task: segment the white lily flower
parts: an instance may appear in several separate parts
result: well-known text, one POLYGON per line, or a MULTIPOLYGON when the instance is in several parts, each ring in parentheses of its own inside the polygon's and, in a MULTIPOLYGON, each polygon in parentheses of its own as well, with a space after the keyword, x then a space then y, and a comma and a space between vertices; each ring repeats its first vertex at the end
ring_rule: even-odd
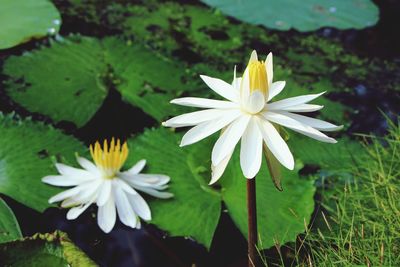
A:
POLYGON ((224 130, 212 149, 212 176, 210 184, 215 183, 222 175, 232 155, 236 145, 241 139, 240 160, 242 172, 246 178, 254 178, 260 170, 264 145, 282 165, 291 170, 294 170, 294 159, 287 145, 276 128, 275 123, 320 141, 331 143, 337 142, 320 131, 334 131, 343 128, 318 119, 303 116, 292 112, 302 113, 320 110, 322 106, 308 103, 324 93, 312 94, 293 97, 270 103, 268 102, 285 88, 285 81, 279 81, 273 82, 273 65, 272 52, 268 55, 265 62, 259 61, 256 51, 253 51, 246 69, 242 78, 236 78, 236 67, 232 85, 222 80, 202 75, 200 76, 210 89, 227 100, 218 100, 190 97, 174 99, 170 103, 192 107, 203 108, 206 109, 173 117, 162 124, 167 127, 180 127, 195 126, 183 136, 180 146, 184 146, 192 144, 201 140, 220 130, 224 130))
POLYGON ((96 203, 98 207, 97 221, 99 226, 104 232, 109 233, 115 225, 117 212, 121 222, 130 227, 135 228, 140 228, 140 221, 139 217, 146 221, 151 220, 151 212, 149 207, 145 200, 140 196, 136 190, 141 191, 158 198, 169 198, 173 196, 171 193, 158 191, 168 188, 169 176, 158 174, 140 174, 147 161, 141 160, 132 167, 126 171, 120 171, 127 158, 129 151, 126 142, 121 146, 119 140, 115 143, 113 138, 108 149, 108 141, 104 141, 103 150, 98 142, 93 146, 90 146, 90 150, 94 163, 83 157, 77 157, 77 160, 82 169, 75 168, 64 164, 58 163, 55 165, 60 175, 53 175, 44 177, 42 181, 48 184, 65 187, 75 186, 48 199, 50 203, 62 201, 61 207, 72 207, 67 214, 67 219, 71 220, 75 219, 85 211, 91 204, 96 203))

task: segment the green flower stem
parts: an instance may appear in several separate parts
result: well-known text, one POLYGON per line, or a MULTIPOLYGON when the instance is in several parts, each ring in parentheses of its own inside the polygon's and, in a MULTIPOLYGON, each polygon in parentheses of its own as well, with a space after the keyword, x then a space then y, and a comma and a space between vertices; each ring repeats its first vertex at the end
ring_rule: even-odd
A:
POLYGON ((248 220, 248 266, 253 267, 257 266, 257 251, 256 246, 258 241, 257 222, 256 196, 256 184, 255 177, 252 179, 247 179, 247 198, 248 220))

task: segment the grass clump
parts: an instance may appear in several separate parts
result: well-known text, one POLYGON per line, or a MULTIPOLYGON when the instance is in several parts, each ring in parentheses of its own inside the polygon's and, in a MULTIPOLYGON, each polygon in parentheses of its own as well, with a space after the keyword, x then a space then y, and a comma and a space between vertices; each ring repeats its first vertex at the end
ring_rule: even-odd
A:
MULTIPOLYGON (((300 262, 300 266, 400 266, 400 131, 400 127, 392 125, 389 134, 383 138, 363 136, 371 141, 370 145, 365 145, 365 153, 354 167, 352 178, 346 181, 343 186, 335 185, 333 191, 323 193, 323 201, 322 206, 325 212, 320 213, 324 226, 308 231, 303 239, 306 250, 305 256, 300 262)), ((298 259, 302 253, 297 253, 298 259)))

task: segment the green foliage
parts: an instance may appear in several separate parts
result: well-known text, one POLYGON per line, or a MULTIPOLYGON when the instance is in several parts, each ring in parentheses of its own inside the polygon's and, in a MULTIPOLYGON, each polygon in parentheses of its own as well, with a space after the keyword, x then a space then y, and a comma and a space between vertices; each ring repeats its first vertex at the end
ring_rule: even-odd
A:
POLYGON ((93 267, 97 265, 69 240, 68 236, 64 233, 56 231, 56 232, 49 234, 37 234, 32 237, 25 238, 22 240, 6 243, 0 245, 0 264, 3 266, 13 266, 17 267, 32 266, 39 266, 66 267, 93 267))
POLYGON ((0 25, 2 25, 0 29, 0 49, 9 48, 28 41, 34 38, 40 38, 45 36, 48 34, 54 34, 58 32, 61 22, 61 18, 59 12, 50 1, 46 0, 2 0, 0 3, 0 25))
POLYGON ((309 232, 305 239, 306 243, 310 250, 304 265, 309 266, 311 260, 313 266, 336 266, 336 262, 343 266, 400 266, 400 202, 400 183, 398 178, 400 174, 400 155, 399 151, 400 137, 400 128, 393 125, 390 134, 383 139, 374 137, 371 145, 365 147, 359 161, 353 168, 354 179, 345 183, 338 181, 327 191, 322 191, 323 198, 322 203, 327 213, 325 223, 317 232, 309 232))
POLYGON ((201 0, 205 3, 220 10, 224 13, 246 22, 253 24, 266 26, 268 28, 283 30, 288 30, 292 28, 301 31, 312 31, 324 27, 333 27, 341 29, 347 29, 352 28, 361 29, 373 25, 378 21, 379 15, 379 9, 369 0, 346 0, 331 2, 333 1, 309 0, 304 1, 282 0, 254 0, 250 2, 245 1, 213 0, 201 0))
POLYGON ((2 243, 10 241, 15 240, 22 237, 22 235, 17 221, 13 212, 12 211, 4 201, 4 200, 0 198, 0 243, 2 243))
POLYGON ((207 168, 198 162, 194 162, 188 158, 191 150, 179 148, 179 141, 181 136, 163 128, 155 130, 148 130, 142 135, 132 140, 128 143, 132 150, 127 161, 126 166, 131 166, 142 158, 147 159, 147 168, 145 172, 152 173, 161 173, 171 176, 170 188, 167 190, 175 195, 172 199, 164 200, 150 200, 150 204, 152 212, 152 219, 151 223, 158 225, 161 229, 168 231, 171 236, 185 236, 192 237, 209 248, 220 216, 221 208, 221 196, 219 192, 209 187, 201 174, 207 170, 209 166, 207 168))
POLYGON ((102 40, 87 37, 73 36, 58 42, 52 42, 51 46, 20 56, 12 56, 5 61, 4 72, 9 78, 6 82, 6 91, 13 100, 32 112, 36 112, 47 115, 56 122, 63 121, 72 121, 80 128, 93 116, 104 101, 110 87, 114 87, 121 92, 124 100, 142 109, 157 120, 161 120, 168 115, 178 114, 181 109, 168 103, 172 99, 185 91, 196 89, 197 82, 191 82, 193 75, 186 67, 175 63, 163 58, 139 44, 128 43, 116 38, 109 38, 102 40))
MULTIPOLYGON (((270 51, 274 52, 274 67, 282 69, 292 77, 293 82, 306 89, 318 83, 321 91, 353 93, 348 84, 362 84, 369 88, 378 88, 384 94, 398 89, 400 75, 388 75, 388 73, 398 73, 399 66, 396 62, 362 58, 348 51, 337 41, 313 35, 305 35, 294 32, 289 33, 273 31, 245 23, 230 20, 219 12, 214 12, 210 9, 194 3, 185 4, 168 1, 151 0, 134 3, 124 0, 117 1, 69 0, 70 5, 60 4, 60 7, 66 15, 85 20, 92 25, 96 25, 101 29, 117 30, 122 32, 126 38, 142 42, 169 57, 178 59, 189 65, 191 69, 196 69, 197 73, 218 76, 231 79, 231 71, 234 65, 238 65, 238 71, 243 70, 252 49, 257 49, 259 53, 265 55, 270 51), (387 78, 384 87, 380 82, 382 75, 387 78)), ((341 119, 341 112, 328 112, 336 116, 335 120, 341 119)), ((280 79, 287 80, 287 76, 281 76, 280 79)), ((337 8, 337 14, 342 12, 337 8)))
MULTIPOLYGON (((148 130, 141 136, 128 143, 133 150, 126 166, 134 164, 137 160, 144 158, 148 159, 148 173, 165 173, 171 177, 170 190, 176 197, 166 201, 150 201, 153 214, 152 222, 168 232, 173 236, 191 236, 209 248, 220 215, 221 201, 224 201, 235 223, 244 235, 247 237, 245 180, 239 166, 237 155, 233 159, 221 180, 222 188, 210 187, 208 183, 210 178, 210 153, 213 140, 209 139, 186 148, 179 148, 179 141, 182 136, 166 129, 148 130)), ((257 180, 257 187, 259 226, 263 249, 273 245, 275 241, 283 243, 295 240, 297 234, 304 231, 304 221, 308 222, 314 207, 313 196, 314 192, 313 181, 302 180, 298 177, 297 172, 284 172, 283 188, 284 192, 277 191, 269 178, 265 163, 257 180)))
POLYGON ((63 121, 73 121, 79 126, 84 125, 94 114, 101 105, 106 96, 108 91, 103 82, 102 77, 105 73, 107 67, 103 60, 103 52, 100 44, 96 39, 76 37, 59 42, 52 42, 51 48, 44 47, 31 53, 26 53, 21 56, 12 56, 5 62, 4 73, 11 78, 6 83, 6 91, 13 100, 32 112, 37 112, 51 117, 56 122, 63 121))
POLYGON ((358 162, 363 154, 365 154, 361 144, 358 143, 347 138, 340 138, 336 144, 328 144, 316 141, 308 137, 295 133, 290 134, 289 145, 294 155, 294 157, 300 159, 305 164, 319 165, 320 168, 327 171, 345 171, 350 172, 358 162))
MULTIPOLYGON (((193 82, 193 73, 182 64, 177 64, 145 48, 141 45, 122 42, 121 40, 114 38, 107 38, 102 42, 106 50, 106 62, 111 65, 114 76, 113 81, 117 90, 121 93, 124 100, 135 106, 139 107, 145 112, 154 118, 160 121, 169 115, 175 115, 181 113, 182 109, 175 105, 171 105, 169 101, 187 91, 193 90, 196 86, 196 82, 193 82)), ((199 80, 197 76, 195 80, 199 80)))
MULTIPOLYGON (((314 207, 314 203, 313 198, 315 189, 313 180, 300 179, 298 175, 299 166, 293 171, 288 171, 282 167, 282 175, 283 179, 281 182, 283 191, 277 190, 271 180, 268 170, 266 162, 264 162, 261 169, 256 178, 256 184, 258 232, 260 241, 259 248, 264 249, 271 247, 276 244, 284 244, 291 241, 295 241, 298 234, 303 232, 311 217, 314 207)), ((225 172, 221 181, 223 201, 226 203, 229 213, 240 230, 246 238, 248 229, 247 222, 246 189, 246 180, 243 176, 240 167, 238 152, 225 172)))
POLYGON ((70 162, 74 162, 74 152, 84 154, 86 151, 81 143, 72 137, 64 135, 62 132, 42 123, 34 122, 28 119, 21 120, 11 115, 6 115, 0 114, 0 192, 31 208, 41 211, 50 206, 48 199, 59 191, 59 189, 45 185, 40 179, 45 176, 57 172, 54 166, 54 160, 58 161, 65 160, 70 162))

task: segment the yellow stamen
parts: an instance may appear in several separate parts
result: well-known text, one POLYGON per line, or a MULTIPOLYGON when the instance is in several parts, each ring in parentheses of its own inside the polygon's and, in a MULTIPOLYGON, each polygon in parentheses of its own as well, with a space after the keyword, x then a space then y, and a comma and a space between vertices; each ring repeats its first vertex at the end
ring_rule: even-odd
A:
POLYGON ((104 140, 103 149, 101 147, 98 141, 93 145, 95 146, 90 145, 90 152, 93 159, 96 165, 104 171, 106 178, 114 178, 116 173, 118 173, 121 168, 126 160, 129 152, 129 150, 126 142, 121 146, 120 140, 118 138, 116 144, 113 137, 109 146, 107 140, 104 140))
POLYGON ((261 91, 264 95, 267 95, 268 91, 268 87, 267 74, 265 66, 265 63, 262 61, 258 61, 254 60, 249 63, 248 68, 249 74, 250 88, 250 92, 253 92, 257 90, 261 91))

